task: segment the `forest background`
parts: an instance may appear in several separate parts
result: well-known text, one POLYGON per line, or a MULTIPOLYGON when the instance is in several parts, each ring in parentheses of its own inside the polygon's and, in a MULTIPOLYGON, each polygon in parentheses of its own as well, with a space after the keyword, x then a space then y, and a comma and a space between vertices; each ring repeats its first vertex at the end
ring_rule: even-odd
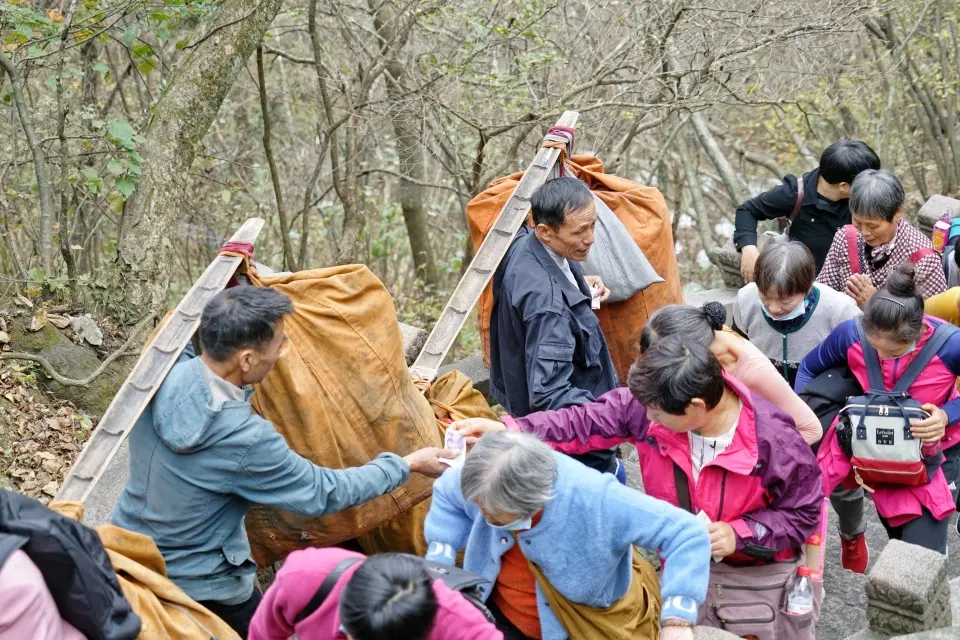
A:
MULTIPOLYGON (((785 174, 811 170, 823 148, 842 136, 865 139, 907 186, 912 213, 932 193, 956 195, 960 188, 960 127, 957 88, 960 77, 959 1, 953 0, 618 0, 597 3, 562 0, 348 0, 2 0, 0 21, 0 304, 92 315, 118 340, 180 298, 242 221, 257 215, 268 222, 257 243, 257 259, 273 268, 291 270, 357 262, 367 263, 392 292, 401 320, 429 329, 473 254, 464 211, 469 200, 495 178, 525 168, 545 131, 566 108, 581 112, 576 151, 600 156, 609 172, 660 188, 668 203, 685 291, 719 285, 711 252, 731 239, 733 214, 738 202, 773 185, 785 174)), ((477 350, 476 330, 467 325, 456 355, 477 350)))

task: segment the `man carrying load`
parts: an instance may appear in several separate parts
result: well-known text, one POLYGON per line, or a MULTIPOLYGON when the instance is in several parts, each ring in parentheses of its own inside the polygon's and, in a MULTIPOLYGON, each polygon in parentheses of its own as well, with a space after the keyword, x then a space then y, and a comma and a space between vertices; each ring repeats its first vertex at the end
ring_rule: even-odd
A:
MULTIPOLYGON (((559 409, 589 402, 618 386, 617 375, 593 306, 606 300, 610 294, 597 276, 584 277, 579 263, 586 259, 594 242, 594 230, 597 218, 593 197, 586 184, 576 178, 566 177, 547 181, 532 194, 531 205, 534 228, 522 226, 493 279, 494 299, 490 331, 491 355, 490 379, 492 396, 514 417, 522 417, 534 412, 559 409)), ((581 462, 602 472, 614 473, 625 484, 625 472, 611 449, 574 456, 581 462)))
POLYGON ((112 517, 115 525, 153 537, 166 563, 168 576, 190 596, 219 616, 244 637, 261 595, 254 583, 256 569, 243 523, 245 513, 254 503, 266 504, 313 517, 348 509, 396 489, 413 471, 436 478, 448 467, 438 459, 455 455, 436 448, 426 448, 404 457, 384 452, 363 467, 335 470, 318 467, 291 450, 270 423, 252 411, 249 386, 264 380, 285 348, 284 316, 293 312, 292 302, 284 295, 267 287, 237 286, 218 293, 204 308, 199 333, 202 354, 198 358, 189 344, 130 433, 130 476, 112 517))

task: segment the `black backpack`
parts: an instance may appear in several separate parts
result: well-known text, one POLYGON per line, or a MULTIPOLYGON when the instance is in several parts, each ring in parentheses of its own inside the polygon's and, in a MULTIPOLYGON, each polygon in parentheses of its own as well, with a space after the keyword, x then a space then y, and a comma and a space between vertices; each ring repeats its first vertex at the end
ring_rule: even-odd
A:
POLYGON ((92 530, 75 521, 58 514, 32 499, 9 490, 0 490, 0 550, 4 550, 3 561, 16 549, 24 551, 41 572, 62 618, 91 640, 124 640, 137 638, 142 624, 124 596, 106 552, 97 534, 92 530))
MULTIPOLYGON (((485 604, 479 589, 480 585, 490 583, 485 578, 456 567, 433 562, 416 556, 412 556, 423 564, 424 568, 433 580, 440 579, 452 590, 458 592, 484 615, 489 622, 494 623, 495 619, 485 604)), ((314 613, 326 599, 346 569, 361 561, 361 558, 354 557, 341 560, 326 577, 314 595, 304 608, 295 618, 295 624, 300 622, 314 613)))

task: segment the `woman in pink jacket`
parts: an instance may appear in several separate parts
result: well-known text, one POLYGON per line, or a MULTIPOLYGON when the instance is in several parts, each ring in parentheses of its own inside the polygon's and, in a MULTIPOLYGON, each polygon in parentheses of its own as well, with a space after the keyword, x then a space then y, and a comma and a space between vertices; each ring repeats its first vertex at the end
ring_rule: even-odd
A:
POLYGON ((359 553, 337 548, 311 548, 291 553, 265 595, 254 616, 249 629, 249 640, 286 640, 295 634, 301 640, 382 640, 402 638, 406 640, 503 640, 503 636, 485 616, 459 593, 450 589, 440 580, 432 581, 417 558, 400 554, 383 554, 367 557, 359 553), (329 575, 337 569, 342 570, 320 606, 310 614, 299 618, 329 575))
MULTIPOLYGON (((871 487, 871 496, 890 537, 946 553, 949 516, 954 512, 960 480, 960 406, 955 384, 960 371, 960 333, 955 333, 945 342, 907 391, 932 417, 912 424, 912 435, 927 445, 940 445, 946 459, 927 484, 913 487, 891 485, 871 487)), ((863 326, 867 339, 879 355, 884 385, 891 390, 943 321, 924 315, 924 299, 919 295, 913 265, 901 264, 891 273, 885 285, 867 302, 863 317, 863 326)), ((801 362, 796 384, 798 394, 819 374, 846 362, 865 391, 869 388, 863 350, 855 320, 848 320, 836 328, 824 342, 801 362)), ((818 461, 823 472, 823 489, 828 494, 838 485, 854 486, 851 463, 837 441, 835 426, 831 426, 818 450, 818 461)))
POLYGON ((781 615, 780 608, 793 586, 803 555, 804 542, 819 527, 822 499, 820 474, 814 455, 794 427, 791 417, 723 371, 717 358, 702 344, 671 335, 648 347, 630 371, 626 388, 614 389, 590 404, 531 414, 517 419, 506 417, 503 424, 476 418, 453 424, 468 439, 493 430, 514 429, 535 435, 549 443, 564 443, 577 452, 631 442, 637 447, 644 490, 651 496, 698 514, 709 531, 713 559, 707 601, 700 609, 699 623, 726 629, 740 636, 752 636, 762 640, 813 640, 822 595, 817 588, 814 610, 799 616, 781 615))

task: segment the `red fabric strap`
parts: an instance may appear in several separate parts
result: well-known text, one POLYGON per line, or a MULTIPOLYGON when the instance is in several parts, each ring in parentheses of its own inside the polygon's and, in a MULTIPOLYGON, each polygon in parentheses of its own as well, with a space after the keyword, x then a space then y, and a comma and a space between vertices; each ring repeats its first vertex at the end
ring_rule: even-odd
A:
POLYGON ((220 252, 227 252, 240 253, 246 255, 249 259, 253 259, 254 255, 254 246, 252 243, 236 242, 227 242, 221 247, 220 252))
POLYGON ((926 257, 930 255, 938 255, 935 249, 931 248, 921 248, 914 252, 909 258, 909 262, 912 264, 916 264, 926 257))
POLYGON ((861 273, 860 266, 860 256, 857 231, 853 225, 845 225, 844 230, 848 253, 848 258, 851 274, 857 274, 861 273))

